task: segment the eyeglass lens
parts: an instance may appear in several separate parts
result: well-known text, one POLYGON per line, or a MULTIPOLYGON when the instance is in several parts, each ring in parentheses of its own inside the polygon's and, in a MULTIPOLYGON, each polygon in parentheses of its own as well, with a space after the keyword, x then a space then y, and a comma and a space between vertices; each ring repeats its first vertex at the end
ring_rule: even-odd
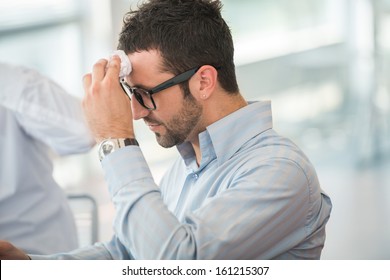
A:
POLYGON ((120 83, 120 84, 122 88, 130 99, 133 95, 139 103, 146 108, 151 110, 155 109, 155 106, 151 96, 148 92, 142 89, 136 88, 132 88, 122 79, 121 78, 120 83))

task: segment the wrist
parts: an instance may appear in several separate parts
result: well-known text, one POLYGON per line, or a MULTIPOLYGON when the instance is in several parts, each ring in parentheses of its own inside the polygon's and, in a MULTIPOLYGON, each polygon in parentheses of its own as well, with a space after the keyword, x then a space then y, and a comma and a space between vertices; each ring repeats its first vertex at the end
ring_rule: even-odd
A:
POLYGON ((108 138, 102 140, 99 145, 98 152, 99 160, 102 161, 105 157, 114 152, 124 147, 132 145, 139 146, 139 145, 138 141, 134 138, 108 138))
POLYGON ((126 134, 120 135, 122 134, 118 134, 114 136, 105 136, 101 135, 99 136, 95 136, 95 140, 98 145, 102 142, 108 139, 135 139, 135 135, 133 134, 126 134))

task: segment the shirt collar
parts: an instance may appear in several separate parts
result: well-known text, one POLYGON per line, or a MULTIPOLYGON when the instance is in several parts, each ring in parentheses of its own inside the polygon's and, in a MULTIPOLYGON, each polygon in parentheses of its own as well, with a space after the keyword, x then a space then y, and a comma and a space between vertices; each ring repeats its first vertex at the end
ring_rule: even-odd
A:
MULTIPOLYGON (((272 114, 270 101, 262 101, 260 102, 251 102, 246 106, 230 114, 207 127, 206 130, 199 135, 200 146, 202 154, 202 161, 200 167, 205 165, 217 156, 219 166, 229 159, 249 140, 267 130, 272 128, 272 114)), ((185 162, 187 166, 194 164, 195 153, 190 143, 186 142, 177 146, 178 150, 185 162)))

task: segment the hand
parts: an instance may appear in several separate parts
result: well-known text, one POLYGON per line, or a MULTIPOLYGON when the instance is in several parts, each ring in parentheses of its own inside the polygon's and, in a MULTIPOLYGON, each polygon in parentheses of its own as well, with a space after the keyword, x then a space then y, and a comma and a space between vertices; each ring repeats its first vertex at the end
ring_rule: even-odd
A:
POLYGON ((9 242, 0 240, 0 260, 30 260, 29 256, 23 252, 23 251, 17 248, 10 243, 9 242))
POLYGON ((88 123, 97 143, 107 138, 134 138, 134 132, 130 100, 121 88, 119 81, 120 61, 119 57, 115 56, 109 63, 104 58, 100 60, 93 66, 93 72, 85 75, 83 80, 84 86, 85 96, 83 100, 83 106, 85 115, 88 123), (106 70, 107 62, 108 66, 106 70))

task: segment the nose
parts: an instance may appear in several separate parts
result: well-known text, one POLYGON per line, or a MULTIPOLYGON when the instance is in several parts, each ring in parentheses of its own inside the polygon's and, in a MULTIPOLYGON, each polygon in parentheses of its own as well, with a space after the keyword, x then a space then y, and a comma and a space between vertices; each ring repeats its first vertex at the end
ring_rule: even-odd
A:
POLYGON ((138 102, 134 96, 131 99, 131 106, 133 115, 133 119, 136 120, 142 119, 150 114, 150 110, 149 110, 144 107, 138 102))

